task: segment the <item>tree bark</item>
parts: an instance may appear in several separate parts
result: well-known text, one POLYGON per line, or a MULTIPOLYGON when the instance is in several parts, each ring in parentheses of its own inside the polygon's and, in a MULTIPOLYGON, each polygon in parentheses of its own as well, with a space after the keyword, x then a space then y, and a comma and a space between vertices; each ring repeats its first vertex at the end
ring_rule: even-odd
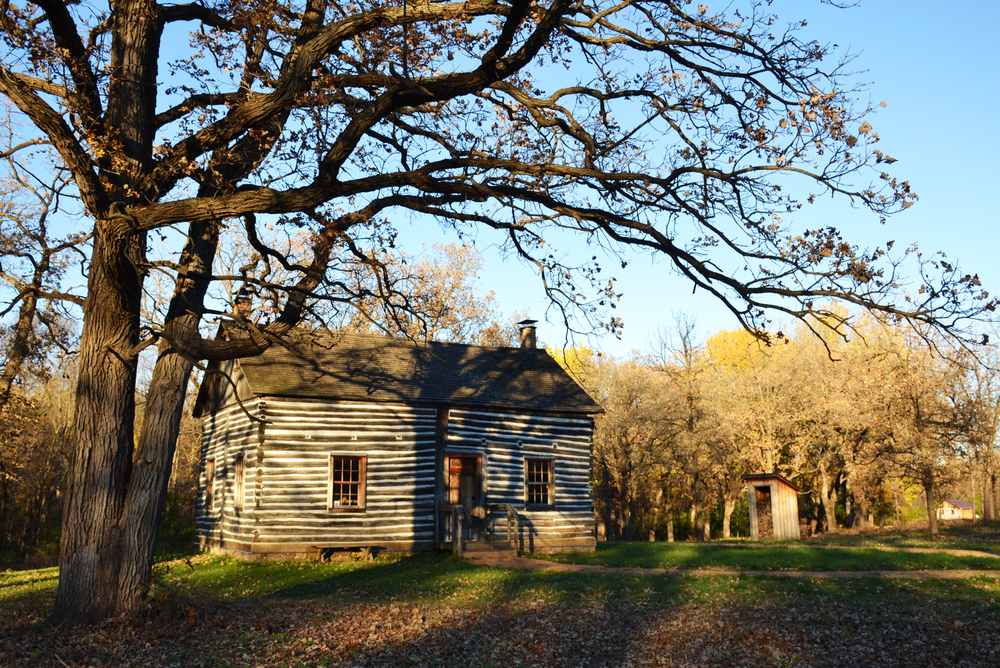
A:
POLYGON ((674 520, 673 513, 668 510, 666 523, 667 531, 667 542, 671 543, 675 542, 674 531, 674 520))
MULTIPOLYGON (((187 389, 193 365, 189 358, 174 348, 168 340, 160 340, 158 355, 148 393, 146 407, 135 457, 134 469, 126 501, 123 560, 119 581, 118 606, 125 611, 135 604, 134 595, 147 591, 150 580, 156 540, 167 492, 187 389)), ((196 336, 204 310, 204 300, 209 281, 193 278, 179 278, 166 317, 167 329, 175 333, 196 336)), ((209 276, 218 243, 220 225, 216 223, 190 225, 188 240, 180 260, 186 276, 209 276)))
POLYGON ((134 240, 106 221, 101 222, 102 233, 95 240, 88 281, 88 296, 84 309, 74 426, 74 457, 69 474, 60 545, 60 578, 51 622, 91 624, 117 614, 122 546, 121 520, 132 462, 135 403, 136 355, 133 351, 138 343, 141 279, 128 255, 136 247, 145 248, 145 238, 134 240))
POLYGON ((970 472, 970 502, 973 507, 972 519, 974 524, 976 519, 976 506, 977 508, 976 498, 975 471, 973 467, 970 472))
POLYGON ((602 482, 604 502, 604 521, 606 529, 606 540, 614 540, 614 527, 612 513, 612 501, 610 474, 609 466, 606 461, 602 460, 600 462, 602 473, 602 482))
POLYGON ((935 538, 939 535, 939 528, 936 513, 935 487, 934 480, 932 475, 925 475, 923 485, 925 494, 926 508, 928 517, 931 536, 935 538))
POLYGON ((649 532, 649 542, 655 542, 656 528, 659 520, 663 495, 663 491, 661 487, 658 491, 652 508, 651 525, 649 532))
MULTIPOLYGON (((136 375, 143 277, 138 268, 145 264, 146 235, 120 216, 111 215, 96 222, 81 337, 75 411, 74 450, 60 544, 60 578, 51 622, 91 624, 128 610, 121 605, 136 594, 121 590, 125 508, 133 462, 136 375)), ((157 4, 151 0, 122 0, 116 4, 109 67, 114 74, 109 78, 105 127, 113 128, 122 152, 114 164, 103 167, 100 176, 101 193, 84 192, 90 214, 102 217, 111 201, 125 205, 144 204, 138 184, 154 167, 152 157, 159 48, 162 24, 157 21, 157 4)), ((84 172, 74 171, 82 191, 84 172)), ((99 122, 95 117, 84 122, 99 122)))
POLYGON ((854 515, 855 509, 855 502, 854 492, 852 484, 851 476, 845 471, 843 476, 844 480, 845 516, 845 528, 850 529, 855 527, 855 519, 854 515))
POLYGON ((723 539, 727 539, 731 538, 731 517, 734 511, 737 500, 726 497, 724 501, 723 539))
POLYGON ((837 532, 838 526, 836 518, 835 507, 838 498, 835 484, 831 484, 830 477, 825 466, 821 465, 819 468, 821 483, 821 498, 826 520, 826 531, 832 533, 837 532))
POLYGON ((983 492, 983 519, 984 523, 992 523, 995 519, 995 501, 993 491, 995 484, 995 477, 988 472, 984 479, 983 492))

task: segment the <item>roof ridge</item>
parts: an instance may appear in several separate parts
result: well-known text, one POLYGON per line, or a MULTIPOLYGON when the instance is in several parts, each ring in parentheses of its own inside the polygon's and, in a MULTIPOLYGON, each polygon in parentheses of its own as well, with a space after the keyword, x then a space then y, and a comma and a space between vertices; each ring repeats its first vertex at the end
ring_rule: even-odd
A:
MULTIPOLYGON (((422 341, 379 334, 295 327, 258 356, 241 358, 239 363, 250 392, 257 396, 273 396, 447 405, 488 406, 513 410, 593 414, 603 412, 600 406, 545 350, 436 341, 422 341)), ((235 337, 248 330, 233 322, 226 327, 235 337)))
MULTIPOLYGON (((380 340, 404 345, 409 344, 416 347, 431 346, 458 346, 498 351, 520 350, 521 351, 532 350, 548 353, 546 348, 526 348, 519 346, 509 346, 468 343, 457 341, 422 340, 404 336, 395 336, 388 334, 368 332, 357 332, 349 330, 335 330, 323 328, 307 328, 300 325, 289 329, 285 336, 294 336, 299 333, 307 336, 336 337, 360 337, 380 340)), ((223 326, 236 324, 236 321, 222 321, 223 326)), ((233 328, 239 331, 243 328, 233 328)), ((277 342, 281 342, 280 337, 277 342)))

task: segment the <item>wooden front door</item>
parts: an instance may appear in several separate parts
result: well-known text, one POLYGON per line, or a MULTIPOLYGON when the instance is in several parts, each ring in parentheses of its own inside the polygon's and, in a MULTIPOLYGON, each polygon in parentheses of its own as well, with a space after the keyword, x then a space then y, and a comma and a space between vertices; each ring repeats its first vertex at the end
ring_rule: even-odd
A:
POLYGON ((762 540, 774 538, 771 490, 770 486, 760 486, 755 487, 756 515, 758 531, 758 538, 762 540))
POLYGON ((464 540, 477 540, 481 527, 481 522, 478 516, 482 514, 479 510, 480 504, 480 491, 481 485, 479 468, 480 464, 478 456, 459 456, 451 455, 449 459, 448 492, 448 504, 461 505, 467 513, 466 519, 464 540))

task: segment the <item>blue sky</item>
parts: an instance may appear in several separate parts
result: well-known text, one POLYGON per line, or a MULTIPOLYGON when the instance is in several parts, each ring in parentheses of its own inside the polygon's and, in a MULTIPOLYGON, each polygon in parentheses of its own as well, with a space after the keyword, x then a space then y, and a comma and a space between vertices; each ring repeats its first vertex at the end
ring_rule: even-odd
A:
MULTIPOLYGON (((853 242, 868 248, 894 239, 897 249, 916 241, 925 252, 943 251, 970 272, 978 273, 990 294, 1000 294, 1000 274, 994 248, 1000 216, 995 202, 1000 193, 993 132, 1000 107, 1000 41, 994 32, 1000 21, 1000 2, 945 3, 928 1, 864 0, 852 9, 837 9, 821 3, 798 1, 775 2, 772 8, 782 20, 809 20, 801 36, 836 44, 859 55, 855 63, 859 81, 870 82, 869 94, 874 103, 887 102, 871 121, 882 140, 880 148, 900 161, 893 166, 893 175, 909 180, 921 199, 911 208, 880 226, 876 217, 843 205, 826 205, 813 209, 801 225, 835 224, 853 242)), ((685 311, 696 316, 702 336, 739 326, 734 317, 701 292, 692 296, 691 284, 671 272, 666 261, 635 260, 626 270, 615 273, 625 294, 618 310, 626 325, 621 341, 609 336, 591 340, 590 345, 619 356, 644 348, 659 325, 671 322, 673 312, 685 311)), ((482 287, 495 290, 505 311, 526 310, 541 320, 546 306, 536 276, 517 262, 501 260, 484 234, 476 240, 487 261, 482 287)), ((561 345, 565 334, 555 319, 539 324, 540 339, 551 345, 561 345)), ((426 223, 401 232, 410 250, 417 239, 431 243, 426 223)), ((720 7, 709 3, 710 11, 720 7)))

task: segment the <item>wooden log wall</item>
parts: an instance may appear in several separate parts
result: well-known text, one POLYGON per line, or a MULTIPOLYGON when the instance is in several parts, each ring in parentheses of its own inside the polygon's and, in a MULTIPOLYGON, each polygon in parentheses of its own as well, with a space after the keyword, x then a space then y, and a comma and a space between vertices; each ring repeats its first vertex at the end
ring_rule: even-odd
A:
POLYGON ((448 454, 482 454, 487 504, 509 504, 517 508, 520 518, 519 549, 531 551, 593 550, 596 544, 590 482, 592 419, 588 417, 559 417, 478 410, 451 409, 448 421, 446 447, 448 454), (551 509, 525 509, 524 458, 553 459, 555 506, 551 509))
POLYGON ((267 397, 244 402, 250 413, 267 420, 266 426, 249 419, 240 407, 232 405, 205 417, 196 529, 198 544, 242 554, 285 556, 315 554, 318 546, 375 546, 392 550, 415 551, 435 548, 435 447, 438 440, 448 454, 481 454, 486 503, 514 505, 520 517, 519 548, 531 551, 593 549, 596 543, 590 481, 592 419, 585 417, 560 417, 452 409, 447 420, 440 420, 435 408, 267 397), (330 512, 328 505, 330 455, 366 456, 366 505, 364 512, 330 512), (524 458, 552 459, 555 503, 551 509, 525 509, 524 458), (244 508, 234 509, 234 461, 243 454, 246 482, 244 508), (214 504, 204 504, 205 460, 215 460, 214 504))
POLYGON ((247 414, 258 416, 260 409, 259 400, 252 399, 244 403, 246 412, 237 405, 232 405, 204 418, 200 473, 196 506, 196 541, 201 545, 210 545, 240 552, 250 553, 254 527, 253 511, 259 494, 259 426, 247 414), (234 508, 235 490, 235 459, 241 453, 244 457, 244 503, 241 509, 234 508), (206 500, 206 460, 214 460, 213 494, 211 500, 206 500))
MULTIPOLYGON (((376 546, 392 550, 418 550, 434 548, 434 479, 435 409, 398 405, 319 401, 270 397, 257 403, 260 414, 268 420, 255 447, 258 453, 253 459, 247 452, 247 475, 255 478, 254 495, 247 494, 248 523, 239 534, 223 531, 224 545, 207 542, 213 547, 251 551, 255 554, 313 554, 319 546, 376 546), (329 464, 331 455, 367 457, 366 503, 364 511, 329 512, 329 464)), ((205 444, 225 439, 215 434, 226 427, 220 415, 233 412, 231 407, 205 420, 205 444)))

